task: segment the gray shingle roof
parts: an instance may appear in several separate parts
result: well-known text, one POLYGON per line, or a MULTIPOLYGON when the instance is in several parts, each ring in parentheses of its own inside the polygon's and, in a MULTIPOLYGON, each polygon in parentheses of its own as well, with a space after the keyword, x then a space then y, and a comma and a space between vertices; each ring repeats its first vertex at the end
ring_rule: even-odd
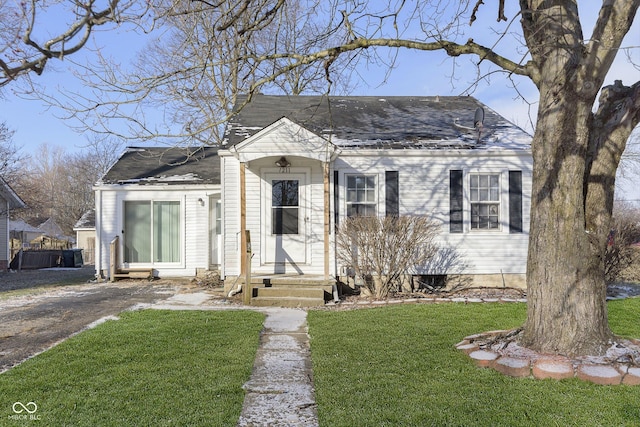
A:
POLYGON ((144 185, 156 184, 173 185, 196 184, 220 184, 220 162, 217 155, 218 147, 212 147, 167 148, 163 147, 143 148, 129 147, 98 184, 135 184, 144 185))
MULTIPOLYGON (((229 146, 237 144, 283 117, 287 118, 334 143, 344 149, 357 148, 494 148, 530 149, 531 136, 471 96, 430 97, 378 96, 333 96, 287 96, 255 95, 248 104, 234 115, 228 124, 225 133, 225 145, 229 146), (479 106, 485 110, 484 128, 478 145, 477 134, 473 129, 474 113, 479 106)), ((240 103, 247 98, 240 98, 240 103)))
POLYGON ((2 177, 0 177, 0 198, 6 200, 9 204, 9 208, 13 209, 14 208, 23 208, 26 206, 24 202, 18 195, 2 177))
POLYGON ((91 209, 86 211, 76 223, 74 226, 74 230, 79 229, 95 228, 95 209, 91 209))

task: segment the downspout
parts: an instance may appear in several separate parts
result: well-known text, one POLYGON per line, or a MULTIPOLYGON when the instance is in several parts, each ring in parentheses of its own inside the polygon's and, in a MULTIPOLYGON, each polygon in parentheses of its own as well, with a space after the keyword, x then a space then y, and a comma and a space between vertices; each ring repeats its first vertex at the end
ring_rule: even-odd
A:
POLYGON ((95 270, 95 277, 97 281, 101 281, 102 261, 102 247, 101 242, 102 228, 101 224, 102 208, 102 191, 97 189, 96 188, 95 207, 96 214, 95 217, 95 225, 96 229, 95 236, 96 240, 95 249, 96 253, 94 254, 95 270))

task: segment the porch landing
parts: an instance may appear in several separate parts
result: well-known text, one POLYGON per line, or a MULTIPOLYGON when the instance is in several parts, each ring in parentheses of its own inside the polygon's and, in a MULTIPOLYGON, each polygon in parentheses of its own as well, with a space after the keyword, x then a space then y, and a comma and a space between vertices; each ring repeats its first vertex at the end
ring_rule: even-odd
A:
POLYGON ((252 292, 251 305, 254 306, 295 307, 301 307, 322 306, 327 301, 332 299, 334 279, 325 280, 324 276, 303 275, 291 274, 277 274, 275 275, 257 275, 251 277, 251 288, 252 292))

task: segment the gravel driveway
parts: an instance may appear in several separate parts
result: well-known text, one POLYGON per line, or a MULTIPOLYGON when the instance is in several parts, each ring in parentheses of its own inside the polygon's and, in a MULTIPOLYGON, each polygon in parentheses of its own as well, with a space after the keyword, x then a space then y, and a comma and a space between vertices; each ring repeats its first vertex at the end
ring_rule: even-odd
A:
POLYGON ((155 303, 175 295, 181 285, 167 281, 127 281, 112 283, 87 283, 93 276, 93 270, 90 268, 59 271, 43 270, 0 274, 0 373, 45 350, 68 337, 81 331, 94 322, 106 316, 115 315, 137 304, 155 303), (23 290, 17 295, 7 290, 23 290))

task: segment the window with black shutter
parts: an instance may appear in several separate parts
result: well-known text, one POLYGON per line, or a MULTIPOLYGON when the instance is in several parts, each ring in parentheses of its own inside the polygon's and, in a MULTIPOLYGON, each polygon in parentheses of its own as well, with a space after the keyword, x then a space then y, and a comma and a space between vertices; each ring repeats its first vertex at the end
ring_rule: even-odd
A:
POLYGON ((449 214, 450 230, 451 233, 463 233, 463 170, 450 170, 450 210, 449 214))
POLYGON ((385 171, 385 206, 386 216, 399 217, 399 173, 396 171, 385 171))
POLYGON ((523 233, 522 200, 522 171, 509 171, 509 229, 510 233, 523 233))

